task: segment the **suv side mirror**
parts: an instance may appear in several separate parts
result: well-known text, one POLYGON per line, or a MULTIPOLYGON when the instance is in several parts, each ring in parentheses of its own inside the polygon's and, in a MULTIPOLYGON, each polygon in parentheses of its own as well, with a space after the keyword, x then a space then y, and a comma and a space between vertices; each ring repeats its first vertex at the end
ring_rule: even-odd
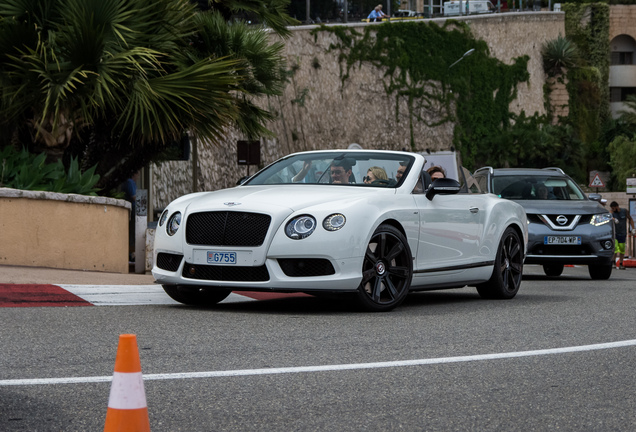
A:
POLYGON ((457 194, 460 190, 460 184, 456 180, 447 178, 441 178, 433 181, 430 187, 426 191, 426 197, 431 201, 435 195, 440 194, 446 195, 453 194, 457 194))
POLYGON ((597 193, 592 193, 588 195, 588 199, 594 201, 596 201, 600 203, 602 198, 602 195, 597 193))

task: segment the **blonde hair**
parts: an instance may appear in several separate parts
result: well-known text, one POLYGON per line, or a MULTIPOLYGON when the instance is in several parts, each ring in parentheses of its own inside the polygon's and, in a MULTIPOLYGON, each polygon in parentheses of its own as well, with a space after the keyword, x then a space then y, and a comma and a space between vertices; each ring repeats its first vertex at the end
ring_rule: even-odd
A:
POLYGON ((388 177, 385 170, 381 167, 373 166, 368 169, 368 172, 371 172, 377 180, 388 180, 388 177))

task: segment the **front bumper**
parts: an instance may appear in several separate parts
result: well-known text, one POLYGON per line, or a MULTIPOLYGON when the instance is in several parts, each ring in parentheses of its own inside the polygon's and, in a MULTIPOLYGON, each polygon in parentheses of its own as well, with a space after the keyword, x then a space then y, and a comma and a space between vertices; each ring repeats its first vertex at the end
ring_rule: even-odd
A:
POLYGON ((264 264, 259 266, 228 266, 197 264, 187 262, 182 255, 170 254, 171 265, 161 264, 165 258, 160 251, 152 271, 157 283, 164 285, 185 285, 207 287, 221 287, 236 290, 300 292, 318 291, 325 292, 355 292, 361 280, 362 257, 335 260, 319 257, 266 259, 264 264))
POLYGON ((590 224, 580 224, 572 231, 554 231, 542 223, 529 223, 529 233, 528 252, 525 260, 525 264, 548 264, 611 265, 614 251, 614 238, 611 224, 596 226, 590 224), (544 240, 546 236, 581 236, 581 244, 571 245, 546 245, 544 240))

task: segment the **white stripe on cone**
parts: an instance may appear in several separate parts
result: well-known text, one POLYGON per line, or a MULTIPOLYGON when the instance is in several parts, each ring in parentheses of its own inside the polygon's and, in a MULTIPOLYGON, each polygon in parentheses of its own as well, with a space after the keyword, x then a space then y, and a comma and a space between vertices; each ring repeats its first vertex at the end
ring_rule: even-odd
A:
POLYGON ((144 389, 142 373, 138 372, 130 373, 114 372, 110 393, 108 407, 116 409, 136 409, 147 408, 145 393, 144 389))

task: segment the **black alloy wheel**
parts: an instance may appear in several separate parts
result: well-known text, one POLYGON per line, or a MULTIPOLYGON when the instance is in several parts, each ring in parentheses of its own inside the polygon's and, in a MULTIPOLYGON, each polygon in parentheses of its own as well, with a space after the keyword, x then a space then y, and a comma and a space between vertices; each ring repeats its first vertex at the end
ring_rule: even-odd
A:
POLYGON ((215 305, 229 296, 232 291, 230 289, 222 288, 212 288, 183 285, 163 285, 164 290, 173 300, 187 305, 207 307, 215 305))
POLYGON ((489 281, 477 286, 477 291, 482 298, 495 299, 512 299, 517 293, 521 284, 524 258, 523 255, 523 247, 519 236, 515 229, 508 227, 505 231, 500 241, 494 266, 493 273, 489 281))
POLYGON ((406 239, 398 229, 390 225, 380 225, 371 238, 366 250, 362 270, 362 280, 359 286, 357 295, 360 304, 365 310, 377 312, 391 310, 400 304, 406 296, 410 288, 413 273, 412 255, 406 239))

